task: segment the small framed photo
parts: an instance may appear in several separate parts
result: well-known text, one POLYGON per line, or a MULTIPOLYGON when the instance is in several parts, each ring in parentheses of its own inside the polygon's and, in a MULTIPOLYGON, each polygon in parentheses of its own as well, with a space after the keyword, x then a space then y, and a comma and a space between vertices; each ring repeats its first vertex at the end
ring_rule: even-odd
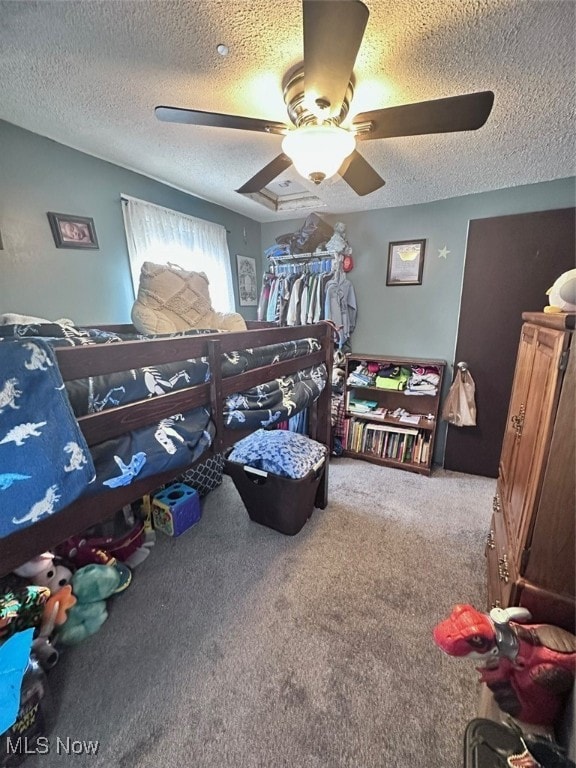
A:
POLYGON ((57 248, 94 249, 99 249, 93 219, 88 217, 70 215, 52 212, 47 213, 54 240, 57 248))
POLYGON ((389 242, 388 265, 386 285, 394 286, 399 285, 422 285, 422 279, 426 239, 416 240, 389 242))
POLYGON ((258 302, 258 290, 256 270, 256 262, 254 258, 238 255, 236 257, 237 261, 238 283, 240 306, 257 306, 258 302))

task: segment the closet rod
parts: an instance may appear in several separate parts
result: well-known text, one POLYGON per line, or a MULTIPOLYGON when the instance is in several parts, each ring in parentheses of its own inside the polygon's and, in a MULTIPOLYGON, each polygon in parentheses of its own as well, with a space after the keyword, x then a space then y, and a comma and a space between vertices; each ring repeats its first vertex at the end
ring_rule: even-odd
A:
POLYGON ((320 251, 312 253, 293 254, 268 258, 269 262, 296 261, 300 261, 325 258, 329 257, 334 259, 340 255, 336 252, 332 251, 320 251))

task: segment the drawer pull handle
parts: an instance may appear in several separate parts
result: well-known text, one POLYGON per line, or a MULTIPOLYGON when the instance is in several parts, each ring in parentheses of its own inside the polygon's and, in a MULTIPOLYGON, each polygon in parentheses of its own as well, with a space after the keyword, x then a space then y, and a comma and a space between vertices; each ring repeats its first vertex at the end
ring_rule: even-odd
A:
POLYGON ((514 431, 516 435, 516 439, 519 440, 522 434, 525 417, 525 405, 521 404, 518 414, 511 417, 511 422, 513 426, 514 431))
POLYGON ((500 498, 498 493, 496 493, 493 498, 492 508, 494 513, 499 513, 501 510, 500 502, 500 498))
POLYGON ((498 572, 500 580, 507 584, 510 576, 509 571, 507 555, 505 554, 500 558, 498 560, 498 572))
POLYGON ((492 529, 491 528, 487 535, 487 546, 490 550, 495 548, 495 537, 494 530, 492 529))

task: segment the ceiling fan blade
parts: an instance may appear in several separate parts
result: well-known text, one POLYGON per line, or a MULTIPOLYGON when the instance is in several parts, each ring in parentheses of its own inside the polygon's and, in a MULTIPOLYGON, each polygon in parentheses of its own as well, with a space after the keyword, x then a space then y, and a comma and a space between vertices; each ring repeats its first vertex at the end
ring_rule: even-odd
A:
POLYGON ((329 103, 322 115, 326 117, 334 117, 339 114, 348 86, 369 15, 367 7, 358 0, 303 0, 304 74, 305 95, 320 104, 324 102, 329 103))
POLYGON ((240 116, 216 113, 166 106, 156 106, 155 111, 156 117, 161 121, 205 126, 229 128, 278 134, 284 134, 287 130, 287 125, 278 122, 240 116))
POLYGON ((363 196, 368 194, 384 186, 385 182, 374 169, 357 150, 354 150, 350 156, 344 161, 338 172, 340 175, 358 195, 363 196))
POLYGON ((480 92, 365 112, 354 116, 353 127, 360 129, 355 138, 363 140, 474 130, 484 125, 491 111, 495 94, 491 91, 480 92), (371 123, 372 127, 363 133, 361 123, 371 123))
POLYGON ((286 155, 282 153, 275 158, 263 168, 241 187, 235 191, 239 193, 252 193, 259 192, 270 182, 292 165, 292 160, 286 155))

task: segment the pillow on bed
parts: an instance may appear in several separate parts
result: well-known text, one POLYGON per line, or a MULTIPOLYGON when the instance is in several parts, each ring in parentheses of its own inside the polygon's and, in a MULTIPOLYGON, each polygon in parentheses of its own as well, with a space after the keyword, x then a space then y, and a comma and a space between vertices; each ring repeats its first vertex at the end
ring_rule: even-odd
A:
POLYGON ((227 331, 239 331, 246 330, 246 323, 239 313, 221 313, 214 310, 210 299, 208 279, 203 272, 186 271, 174 265, 161 265, 150 262, 144 262, 141 272, 138 293, 131 315, 133 324, 139 332, 147 334, 171 333, 200 328, 204 328, 227 331))
POLYGON ((60 319, 54 321, 27 315, 23 315, 15 313, 5 313, 0 315, 0 325, 17 325, 40 324, 53 324, 69 326, 74 325, 73 321, 69 319, 60 319))

